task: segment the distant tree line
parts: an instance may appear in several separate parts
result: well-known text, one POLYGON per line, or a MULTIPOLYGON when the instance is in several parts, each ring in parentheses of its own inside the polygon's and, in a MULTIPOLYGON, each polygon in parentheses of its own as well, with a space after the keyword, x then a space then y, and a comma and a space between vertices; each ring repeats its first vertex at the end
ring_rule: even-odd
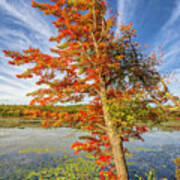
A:
POLYGON ((65 112, 74 113, 78 112, 78 111, 83 109, 84 111, 87 107, 87 105, 79 105, 61 106, 37 106, 19 105, 0 105, 0 117, 22 117, 26 116, 28 111, 34 110, 38 110, 52 112, 65 112))
MULTIPOLYGON (((53 112, 61 112, 76 113, 80 110, 86 110, 88 107, 88 105, 77 105, 59 106, 60 105, 52 106, 41 106, 33 105, 35 106, 21 105, 0 105, 0 117, 24 117, 26 116, 28 111, 35 110, 40 110, 44 112, 44 111, 53 112)), ((155 116, 159 110, 160 114, 161 110, 158 108, 156 108, 148 107, 151 108, 151 112, 152 117, 154 113, 155 116)), ((179 117, 180 119, 180 112, 176 112, 172 114, 172 118, 176 118, 179 117)))

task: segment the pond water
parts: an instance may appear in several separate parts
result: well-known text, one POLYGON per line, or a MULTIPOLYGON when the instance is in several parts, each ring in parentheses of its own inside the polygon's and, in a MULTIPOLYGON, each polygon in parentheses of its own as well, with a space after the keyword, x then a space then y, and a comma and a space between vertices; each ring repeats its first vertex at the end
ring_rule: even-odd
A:
MULTIPOLYGON (((50 129, 19 129, 13 128, 11 129, 0 129, 0 180, 10 180, 23 179, 31 170, 38 169, 46 167, 56 167, 61 161, 61 157, 65 155, 73 156, 73 150, 69 147, 73 142, 78 140, 78 136, 86 134, 80 131, 66 128, 50 129)), ((152 168, 156 171, 156 176, 158 180, 162 179, 164 177, 168 178, 168 180, 175 180, 175 165, 173 161, 176 158, 180 156, 180 132, 168 132, 154 131, 156 132, 147 133, 143 134, 144 142, 139 141, 129 142, 125 144, 130 152, 134 153, 134 155, 128 158, 128 166, 130 173, 131 180, 137 179, 133 176, 136 174, 142 176, 152 168)))

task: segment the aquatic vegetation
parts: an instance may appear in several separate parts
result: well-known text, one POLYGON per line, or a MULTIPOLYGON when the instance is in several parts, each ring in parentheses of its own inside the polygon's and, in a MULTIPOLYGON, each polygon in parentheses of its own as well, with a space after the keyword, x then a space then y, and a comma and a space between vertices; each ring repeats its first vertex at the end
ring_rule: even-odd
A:
POLYGON ((48 151, 47 147, 46 149, 40 148, 27 148, 25 149, 25 148, 18 151, 19 154, 23 154, 33 152, 38 153, 36 154, 41 154, 45 152, 49 152, 48 151))
POLYGON ((176 158, 174 161, 176 164, 176 176, 177 180, 180 180, 180 157, 176 158))
POLYGON ((155 175, 154 173, 156 180, 166 178, 169 180, 175 180, 175 164, 173 163, 173 159, 180 155, 179 146, 177 145, 170 144, 172 145, 168 145, 159 147, 155 147, 150 151, 151 148, 147 148, 146 146, 141 148, 137 148, 138 150, 142 149, 143 150, 141 151, 137 151, 135 148, 131 149, 131 152, 133 152, 137 155, 130 157, 130 161, 134 163, 129 165, 130 176, 133 180, 136 179, 135 173, 136 174, 138 174, 141 179, 141 180, 145 180, 147 179, 147 175, 150 171, 149 167, 152 167, 156 173, 155 175), (149 151, 145 151, 143 149, 145 149, 149 151))
POLYGON ((150 148, 146 147, 138 146, 139 147, 131 148, 131 151, 140 152, 158 152, 162 150, 159 148, 150 148))
MULTIPOLYGON (((78 158, 68 159, 69 160, 66 159, 64 163, 57 167, 48 169, 47 168, 37 172, 38 171, 33 171, 23 180, 28 180, 51 179, 64 180, 68 179, 73 180, 98 180, 99 178, 99 174, 98 172, 102 170, 92 162, 93 158, 88 160, 81 157, 78 158)), ((135 178, 136 176, 136 180, 160 180, 156 177, 156 173, 154 169, 150 169, 148 173, 147 171, 144 175, 144 177, 142 177, 137 174, 134 175, 135 178)), ((165 178, 161 178, 161 180, 168 180, 168 179, 164 177, 165 178)), ((134 178, 129 178, 132 180, 134 180, 134 178)), ((106 177, 105 180, 107 179, 106 177)))
MULTIPOLYGON (((40 130, 34 129, 28 130, 12 129, 12 131, 8 131, 9 130, 5 129, 1 131, 1 135, 5 137, 0 138, 0 180, 23 180, 29 174, 32 172, 38 173, 44 170, 49 172, 50 169, 55 169, 59 167, 59 165, 64 168, 64 163, 73 161, 77 162, 77 160, 73 154, 73 151, 69 152, 67 148, 76 139, 78 135, 77 131, 64 129, 59 130, 57 129, 50 130, 38 129, 40 130), (25 138, 19 139, 19 138, 25 135, 29 135, 25 138), (36 137, 37 134, 41 135, 41 133, 46 135, 42 136, 36 137), (47 139, 46 141, 42 141, 41 138, 47 139), (47 140, 52 143, 47 144, 47 140), (33 138, 35 136, 37 141, 33 138), (67 156, 63 157, 65 153, 67 156), (24 134, 25 130, 27 132, 24 134), (27 140, 29 142, 26 144, 27 140), (46 131, 46 134, 43 132, 46 131), (14 133, 12 136, 13 131, 14 133)), ((176 180, 175 175, 175 171, 177 168, 173 160, 180 156, 180 148, 179 133, 177 133, 176 136, 168 136, 169 140, 164 143, 165 145, 159 146, 157 142, 153 144, 146 143, 146 138, 145 142, 138 145, 134 145, 131 141, 127 147, 130 152, 126 153, 129 175, 130 173, 130 180, 138 180, 135 174, 142 178, 140 180, 147 180, 147 178, 150 170, 149 167, 152 167, 156 173, 155 176, 156 180, 161 180, 166 177, 169 180, 176 180)), ((84 163, 90 162, 95 167, 93 157, 81 153, 80 155, 83 159, 84 163)), ((86 172, 88 168, 82 163, 78 163, 83 165, 81 172, 86 172)), ((65 171, 69 172, 69 168, 67 163, 66 167, 67 167, 65 171)), ((152 138, 152 136, 148 136, 148 138, 152 138)), ((36 180, 37 178, 33 179, 31 180, 36 180)))
MULTIPOLYGON (((139 178, 137 179, 140 180, 159 180, 156 178, 156 174, 154 170, 152 169, 147 173, 145 173, 146 178, 145 179, 136 174, 135 177, 139 178)), ((162 178, 164 179, 160 179, 163 180, 169 180, 166 178, 162 178)))
POLYGON ((67 159, 59 166, 55 168, 45 169, 42 170, 38 172, 34 171, 32 171, 24 180, 44 179, 51 179, 68 180, 66 179, 75 180, 86 180, 86 179, 90 180, 94 180, 98 179, 100 169, 98 166, 94 165, 93 159, 85 159, 81 157, 77 157, 79 158, 67 159))

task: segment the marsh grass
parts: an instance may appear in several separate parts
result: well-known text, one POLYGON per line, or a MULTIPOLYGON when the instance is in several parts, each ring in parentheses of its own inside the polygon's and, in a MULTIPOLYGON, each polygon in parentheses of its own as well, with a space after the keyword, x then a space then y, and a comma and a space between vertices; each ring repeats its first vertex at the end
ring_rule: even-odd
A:
POLYGON ((43 121, 39 119, 29 120, 31 119, 19 118, 2 118, 1 116, 0 121, 0 128, 21 128, 19 129, 28 128, 42 128, 42 126, 41 121, 43 121))

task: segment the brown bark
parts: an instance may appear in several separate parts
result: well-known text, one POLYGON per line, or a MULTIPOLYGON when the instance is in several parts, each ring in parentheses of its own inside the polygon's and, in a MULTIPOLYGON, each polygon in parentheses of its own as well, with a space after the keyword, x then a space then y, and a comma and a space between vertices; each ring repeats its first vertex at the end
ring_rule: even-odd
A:
POLYGON ((105 123, 107 129, 107 133, 110 139, 111 147, 112 147, 112 151, 115 163, 116 170, 117 176, 117 180, 128 180, 129 178, 128 174, 127 167, 123 150, 123 145, 122 141, 112 124, 111 119, 109 113, 107 109, 107 101, 106 96, 105 89, 103 86, 101 89, 100 97, 101 95, 102 106, 104 115, 105 123))

